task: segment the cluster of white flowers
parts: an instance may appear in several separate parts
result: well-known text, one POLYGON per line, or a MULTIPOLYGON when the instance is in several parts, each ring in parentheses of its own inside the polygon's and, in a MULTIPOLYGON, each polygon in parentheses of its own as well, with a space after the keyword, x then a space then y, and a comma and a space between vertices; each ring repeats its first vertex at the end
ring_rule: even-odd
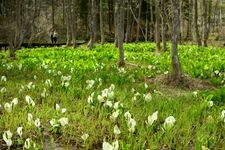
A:
POLYGON ((33 119, 33 115, 30 113, 27 114, 27 119, 29 123, 34 123, 34 125, 38 128, 42 127, 41 126, 41 123, 40 118, 38 118, 34 120, 33 119))
POLYGON ((87 90, 88 88, 88 90, 92 88, 95 82, 94 80, 86 80, 87 85, 88 84, 86 88, 87 90))
POLYGON ((41 97, 46 98, 48 96, 46 88, 44 88, 42 94, 41 92, 41 97))
POLYGON ((211 107, 215 104, 214 103, 213 101, 209 101, 209 107, 211 107))
POLYGON ((70 85, 69 81, 71 80, 71 76, 70 75, 68 76, 61 76, 62 85, 61 83, 61 85, 66 88, 70 85))
POLYGON ((18 98, 14 98, 11 102, 12 103, 5 103, 4 105, 4 109, 7 110, 5 111, 9 113, 13 110, 11 109, 18 104, 18 98))
POLYGON ((119 114, 119 112, 121 111, 117 110, 115 112, 114 111, 110 117, 111 120, 114 121, 118 118, 119 114))
MULTIPOLYGON (((56 111, 60 111, 60 105, 56 103, 55 107, 56 111)), ((68 110, 66 108, 62 108, 61 111, 63 113, 64 113, 68 110)))
POLYGON ((3 133, 3 139, 8 147, 10 148, 12 145, 13 144, 12 139, 13 134, 12 134, 10 130, 6 131, 3 133))
POLYGON ((157 111, 152 114, 153 115, 148 116, 148 119, 146 123, 149 125, 152 125, 158 118, 158 111, 157 111))
POLYGON ((148 94, 143 94, 144 99, 146 102, 150 102, 152 99, 151 93, 146 93, 148 94))
POLYGON ((164 124, 165 129, 166 128, 170 128, 171 127, 175 125, 173 124, 177 121, 176 120, 173 116, 170 116, 166 118, 164 124))
POLYGON ((6 64, 6 66, 5 66, 7 70, 10 70, 14 68, 13 64, 6 64))
POLYGON ((52 83, 50 79, 47 79, 45 82, 46 85, 50 87, 52 87, 52 83))
MULTIPOLYGON (((13 135, 10 130, 8 130, 4 132, 3 135, 3 139, 8 147, 10 150, 10 148, 13 144, 13 143, 12 139, 13 135)), ((33 142, 28 138, 27 138, 24 143, 24 144, 23 148, 26 149, 35 148, 36 146, 37 145, 33 142)), ((17 133, 20 137, 21 139, 22 137, 23 131, 22 133, 23 127, 18 127, 16 133, 17 131, 17 133)))
POLYGON ((22 64, 18 64, 17 66, 20 71, 22 70, 23 65, 22 64))
POLYGON ((61 118, 57 120, 55 119, 50 120, 50 125, 54 128, 55 127, 59 127, 60 125, 63 126, 67 125, 69 121, 68 118, 64 117, 61 118))
POLYGON ((36 144, 29 138, 28 137, 25 141, 23 148, 26 149, 32 149, 36 148, 36 144))
POLYGON ((122 75, 126 74, 126 72, 124 68, 118 68, 119 73, 122 75))
POLYGON ((88 139, 89 135, 90 134, 85 133, 87 134, 84 134, 80 137, 84 140, 82 141, 86 141, 88 139))
POLYGON ((48 65, 46 65, 44 61, 43 61, 41 65, 41 69, 42 68, 47 70, 48 69, 48 65))
POLYGON ((23 131, 22 133, 23 127, 18 127, 17 129, 17 133, 20 137, 21 139, 22 137, 23 131))
POLYGON ((221 121, 222 119, 225 123, 225 111, 224 109, 221 113, 221 121))
POLYGON ((64 126, 68 124, 68 118, 64 117, 63 117, 58 120, 61 126, 64 126))
POLYGON ((124 112, 124 116, 127 120, 128 131, 132 133, 134 133, 134 132, 136 128, 136 122, 132 117, 129 111, 128 110, 125 114, 124 112))
POLYGON ((89 96, 87 100, 88 104, 92 104, 93 103, 94 91, 93 94, 92 92, 90 96, 89 96))
MULTIPOLYGON (((140 94, 141 93, 137 92, 134 94, 134 98, 133 96, 132 101, 136 101, 138 96, 140 96, 140 94)), ((135 92, 135 91, 134 90, 134 92, 135 92)))
POLYGON ((2 82, 6 82, 7 81, 6 76, 1 76, 1 80, 0 81, 2 82))
POLYGON ((29 103, 27 104, 34 107, 35 105, 35 103, 32 98, 28 95, 25 97, 27 103, 29 103))
POLYGON ((110 87, 103 90, 102 89, 102 94, 97 96, 98 101, 102 103, 103 101, 103 103, 109 100, 110 98, 111 100, 114 96, 114 93, 115 85, 113 84, 112 83, 110 87))
POLYGON ((118 150, 119 148, 119 143, 117 139, 116 141, 111 144, 107 142, 104 141, 102 147, 103 150, 118 150))
POLYGON ((34 86, 33 82, 29 82, 27 85, 27 87, 30 91, 30 89, 35 89, 35 84, 34 86))
POLYGON ((2 87, 0 91, 1 93, 5 93, 7 91, 5 87, 2 87))

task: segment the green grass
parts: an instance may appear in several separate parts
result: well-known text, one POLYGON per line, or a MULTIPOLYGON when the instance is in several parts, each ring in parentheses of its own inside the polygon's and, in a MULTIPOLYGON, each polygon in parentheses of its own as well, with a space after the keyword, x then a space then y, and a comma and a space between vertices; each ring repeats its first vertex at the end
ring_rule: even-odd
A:
MULTIPOLYGON (((12 149, 22 149, 26 139, 29 138, 37 145, 36 149, 48 149, 56 147, 62 147, 66 149, 70 149, 75 147, 79 149, 101 149, 104 141, 111 143, 118 140, 120 149, 160 149, 163 147, 168 147, 168 149, 187 149, 191 147, 194 149, 199 149, 203 146, 214 149, 223 149, 225 146, 225 122, 220 118, 222 110, 225 110, 224 97, 225 89, 220 87, 224 86, 225 68, 225 53, 224 49, 207 48, 192 46, 180 46, 179 49, 180 60, 182 65, 182 71, 187 75, 193 78, 208 80, 214 85, 217 86, 217 90, 199 90, 196 96, 191 89, 167 86, 163 88, 159 83, 149 83, 148 80, 171 71, 170 52, 164 52, 159 55, 154 52, 155 44, 149 43, 140 43, 136 44, 124 44, 126 61, 128 64, 124 69, 124 71, 117 68, 118 50, 111 44, 97 45, 92 51, 83 46, 76 49, 66 48, 48 48, 24 49, 16 52, 17 60, 9 60, 8 53, 0 52, 0 77, 5 76, 6 82, 0 80, 0 90, 5 87, 7 92, 0 92, 0 135, 9 129, 13 134, 12 140, 13 142, 12 149), (102 91, 109 88, 112 84, 115 85, 114 96, 104 99, 112 102, 112 105, 119 101, 119 115, 116 120, 112 120, 110 116, 116 111, 113 107, 105 106, 105 103, 98 101, 98 95, 102 95, 102 91), (127 120, 124 115, 128 110, 137 124, 133 133, 128 131, 127 120), (53 119, 57 120, 65 116, 69 121, 67 125, 53 128, 49 122, 53 119), (11 102, 13 98, 18 98, 18 104, 12 108, 10 114, 5 110, 4 105, 11 102), (151 125, 146 125, 147 117, 156 111, 158 111, 158 119, 151 125), (41 127, 37 128, 33 122, 27 121, 27 113, 31 113, 35 119, 40 118, 41 123, 41 127), (174 116, 176 120, 175 124, 170 128, 164 127, 164 120, 170 116, 174 116), (71 76, 68 87, 62 87, 62 76, 71 76), (25 100, 25 95, 29 95, 35 103, 34 107, 28 105, 25 100), (19 126, 23 126, 23 134, 21 139, 18 135, 16 131, 19 126), (151 102, 146 102, 143 95, 150 93, 152 97, 151 102), (94 85, 89 89, 87 89, 87 80, 91 80, 95 81, 94 85), (119 127, 121 134, 115 135, 113 130, 115 125, 119 127), (88 98, 93 93, 93 102, 90 104, 87 102, 88 98), (85 141, 80 137, 86 133, 90 136, 85 141), (45 83, 47 79, 51 79, 52 87, 45 83), (57 103, 61 106, 59 112, 54 108, 57 103), (27 86, 31 81, 35 87, 30 89, 27 86), (43 89, 46 89, 47 97, 42 97, 43 89), (209 107, 209 100, 214 101, 214 105, 209 107), (134 102, 133 98, 137 91, 139 94, 134 102), (61 113, 62 107, 67 109, 65 113, 61 113), (144 88, 147 82, 148 87, 144 88)), ((1 149, 6 149, 7 147, 2 137, 0 136, 1 149)))

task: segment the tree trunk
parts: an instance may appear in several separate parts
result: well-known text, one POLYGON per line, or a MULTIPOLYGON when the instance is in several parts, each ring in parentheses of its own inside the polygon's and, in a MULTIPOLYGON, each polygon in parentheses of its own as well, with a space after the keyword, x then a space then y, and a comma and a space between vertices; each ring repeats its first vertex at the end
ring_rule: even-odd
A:
POLYGON ((183 32, 184 34, 183 29, 183 0, 180 0, 179 6, 180 8, 180 17, 179 15, 180 19, 180 41, 182 44, 183 40, 183 32))
POLYGON ((97 19, 96 13, 97 15, 96 8, 96 0, 91 0, 91 28, 90 26, 91 33, 89 42, 87 46, 90 48, 93 48, 95 40, 96 40, 96 33, 97 25, 96 27, 97 19))
POLYGON ((172 43, 172 70, 173 68, 172 73, 172 78, 176 81, 180 81, 182 76, 180 63, 178 53, 178 40, 180 29, 179 10, 180 12, 179 7, 179 0, 172 0, 173 10, 173 33, 171 41, 172 43))
POLYGON ((113 17, 110 16, 113 16, 113 0, 108 0, 108 12, 109 10, 108 16, 108 20, 109 32, 112 33, 112 29, 113 17))
POLYGON ((104 27, 103 22, 104 24, 103 13, 103 0, 100 0, 100 25, 101 39, 101 44, 104 44, 105 43, 104 32, 104 27))
POLYGON ((66 9, 67 15, 66 16, 67 30, 67 37, 66 46, 72 45, 71 44, 71 28, 70 24, 71 12, 70 1, 72 0, 66 0, 66 9))
POLYGON ((131 15, 130 10, 131 4, 131 0, 128 0, 127 5, 127 17, 126 30, 125 41, 127 44, 130 40, 131 25, 131 15))
POLYGON ((76 0, 72 0, 72 2, 71 7, 72 5, 71 12, 71 20, 70 18, 71 24, 70 22, 72 33, 72 38, 73 48, 75 48, 77 46, 76 41, 76 7, 75 9, 76 5, 76 0))
POLYGON ((162 39, 163 47, 163 51, 167 51, 166 36, 166 16, 165 12, 166 14, 165 10, 166 10, 165 6, 166 0, 162 0, 162 5, 161 3, 162 11, 162 39))
POLYGON ((65 22, 66 18, 65 20, 66 16, 65 13, 66 15, 65 10, 65 0, 62 0, 62 3, 63 7, 62 5, 63 13, 63 18, 61 19, 63 19, 62 23, 63 21, 63 25, 64 27, 66 20, 65 22))
POLYGON ((153 14, 154 16, 153 11, 154 0, 149 0, 150 6, 150 37, 151 41, 154 41, 154 29, 155 29, 154 25, 153 14))
POLYGON ((119 55, 119 59, 118 66, 121 67, 125 65, 124 58, 123 42, 124 38, 124 0, 118 0, 119 11, 117 12, 119 13, 117 17, 118 17, 117 21, 118 21, 118 39, 119 55))
POLYGON ((156 52, 159 53, 160 53, 160 24, 159 26, 160 20, 159 6, 159 2, 160 1, 156 0, 155 5, 156 9, 155 7, 156 10, 155 11, 156 18, 155 27, 155 33, 156 47, 156 52))
POLYGON ((192 18, 193 18, 192 14, 193 4, 193 0, 189 0, 189 5, 187 17, 188 21, 187 19, 188 23, 187 21, 187 33, 186 38, 187 40, 191 40, 191 33, 192 29, 191 31, 192 27, 191 29, 192 23, 192 18))
POLYGON ((207 17, 207 5, 206 0, 202 0, 203 14, 202 19, 203 17, 203 31, 202 32, 203 36, 202 34, 203 41, 202 45, 205 46, 207 46, 207 20, 208 22, 207 17))
POLYGON ((52 29, 55 30, 55 18, 54 20, 55 13, 54 0, 51 0, 52 10, 52 15, 51 13, 52 21, 52 29))
POLYGON ((15 51, 20 48, 21 45, 23 40, 22 24, 23 22, 22 23, 21 8, 21 2, 22 1, 18 0, 16 2, 16 17, 15 19, 16 23, 14 35, 11 32, 10 35, 11 35, 10 38, 10 44, 9 42, 10 48, 10 58, 14 59, 15 57, 15 51))
POLYGON ((207 28, 206 35, 204 40, 204 44, 205 42, 207 46, 207 42, 209 35, 211 27, 211 20, 212 6, 212 0, 209 0, 208 3, 208 13, 207 24, 207 28))
MULTIPOLYGON (((149 25, 147 14, 146 12, 145 21, 145 34, 144 39, 145 37, 145 42, 149 41, 148 40, 148 23, 149 25)), ((147 7, 147 9, 148 9, 148 8, 147 7)))
POLYGON ((31 23, 31 32, 30 37, 28 42, 28 46, 31 47, 32 42, 34 38, 35 33, 34 35, 35 30, 34 32, 34 26, 36 25, 34 25, 37 14, 37 0, 34 0, 34 1, 33 5, 34 9, 33 15, 31 19, 32 20, 31 23))
POLYGON ((198 26, 198 0, 194 0, 194 23, 196 35, 196 38, 198 46, 201 46, 201 42, 198 26))
POLYGON ((120 12, 119 4, 118 0, 114 0, 116 1, 115 6, 114 21, 115 33, 115 37, 114 41, 115 47, 118 47, 118 39, 119 41, 118 37, 119 39, 118 35, 119 36, 118 34, 119 30, 118 32, 119 28, 118 30, 119 26, 118 23, 119 25, 119 10, 120 12))
POLYGON ((142 0, 139 0, 139 9, 137 21, 137 27, 136 38, 136 42, 140 41, 139 40, 140 28, 141 15, 142 7, 142 0))

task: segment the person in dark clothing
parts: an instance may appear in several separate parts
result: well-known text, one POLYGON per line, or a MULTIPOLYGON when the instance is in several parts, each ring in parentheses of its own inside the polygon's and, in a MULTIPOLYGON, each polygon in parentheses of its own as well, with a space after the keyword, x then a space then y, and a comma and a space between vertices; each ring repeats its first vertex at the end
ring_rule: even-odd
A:
POLYGON ((56 44, 57 40, 57 35, 56 31, 55 31, 51 33, 51 40, 52 44, 56 44))

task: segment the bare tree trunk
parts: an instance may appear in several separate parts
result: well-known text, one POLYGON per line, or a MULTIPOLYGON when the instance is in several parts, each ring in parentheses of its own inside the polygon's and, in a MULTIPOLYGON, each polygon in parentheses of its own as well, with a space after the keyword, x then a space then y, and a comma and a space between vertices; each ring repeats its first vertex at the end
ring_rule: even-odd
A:
POLYGON ((151 41, 154 41, 154 27, 155 29, 154 25, 153 14, 153 10, 154 0, 149 0, 150 6, 150 37, 151 41))
MULTIPOLYGON (((132 9, 132 7, 130 7, 130 10, 133 16, 133 17, 137 24, 139 23, 137 22, 139 22, 134 13, 132 9)), ((145 34, 142 28, 140 27, 142 26, 138 26, 138 27, 141 32, 144 37, 145 35, 145 34)))
POLYGON ((165 12, 166 14, 165 10, 165 6, 166 0, 162 0, 162 5, 161 3, 162 11, 162 39, 163 47, 163 51, 167 51, 166 36, 166 16, 165 12))
POLYGON ((191 31, 192 27, 191 29, 192 23, 192 18, 193 18, 192 14, 193 4, 193 0, 189 0, 189 5, 188 12, 187 16, 188 14, 187 19, 188 19, 187 26, 187 32, 186 39, 189 40, 191 39, 191 33, 192 29, 191 31))
POLYGON ((140 41, 139 40, 140 28, 141 15, 142 7, 142 0, 139 0, 139 9, 137 21, 137 27, 136 38, 136 42, 140 41))
POLYGON ((113 0, 108 0, 108 12, 109 10, 108 19, 108 24, 110 33, 112 33, 112 25, 113 21, 112 18, 114 18, 110 16, 113 16, 113 0))
POLYGON ((66 19, 65 15, 66 17, 65 13, 66 15, 65 10, 65 0, 62 0, 62 3, 63 7, 62 5, 63 11, 63 26, 64 26, 66 21, 64 20, 66 20, 65 17, 66 19))
MULTIPOLYGON (((222 12, 222 9, 223 5, 222 4, 222 0, 219 0, 219 28, 222 29, 223 23, 222 14, 223 16, 222 12)), ((219 32, 221 31, 219 30, 218 30, 219 32)))
POLYGON ((96 10, 96 0, 91 0, 91 34, 89 42, 87 46, 90 48, 93 48, 94 43, 96 39, 96 31, 97 27, 96 26, 97 18, 96 13, 97 15, 96 10))
POLYGON ((131 6, 131 0, 128 0, 127 5, 127 17, 126 30, 125 41, 127 44, 130 40, 131 25, 131 16, 130 9, 129 9, 131 6))
POLYGON ((76 9, 75 8, 76 4, 76 0, 72 0, 72 2, 71 7, 72 5, 71 14, 71 20, 70 18, 71 24, 70 22, 72 33, 72 38, 73 48, 75 48, 77 46, 76 41, 76 9))
POLYGON ((67 15, 66 16, 67 30, 67 39, 66 44, 67 46, 71 45, 71 31, 70 20, 71 16, 70 18, 71 14, 71 10, 70 3, 71 0, 66 0, 66 9, 67 15))
POLYGON ((117 17, 118 17, 118 39, 119 55, 119 59, 118 66, 121 67, 125 65, 124 58, 123 42, 124 38, 124 0, 118 0, 118 2, 116 2, 120 5, 118 5, 119 7, 119 11, 118 11, 119 13, 117 17))
POLYGON ((54 5, 54 0, 51 0, 52 10, 52 15, 51 13, 52 17, 51 15, 52 19, 52 29, 55 30, 55 17, 54 19, 55 15, 55 5, 54 7, 55 3, 54 5))
POLYGON ((173 29, 172 42, 171 40, 172 44, 172 70, 173 68, 172 73, 172 78, 176 81, 180 81, 182 76, 180 63, 178 53, 178 40, 180 29, 179 10, 180 12, 179 7, 179 0, 172 0, 173 10, 173 29))
POLYGON ((37 7, 37 0, 34 0, 33 7, 34 8, 33 15, 31 19, 32 19, 31 24, 31 32, 30 37, 28 43, 28 45, 30 48, 35 35, 34 26, 35 20, 37 16, 37 10, 38 12, 37 7))
POLYGON ((21 8, 21 2, 22 1, 18 0, 16 2, 16 20, 15 33, 14 38, 11 32, 10 35, 11 33, 10 40, 10 58, 13 58, 14 60, 15 56, 15 51, 20 48, 21 45, 23 40, 22 29, 22 23, 21 8))
POLYGON ((208 22, 207 17, 207 7, 206 0, 202 0, 203 14, 202 19, 203 17, 203 29, 202 33, 203 35, 202 34, 203 41, 202 45, 205 46, 207 46, 207 36, 206 38, 207 34, 207 20, 208 22))
POLYGON ((208 20, 207 25, 207 29, 205 39, 204 39, 207 46, 207 42, 209 35, 211 27, 211 20, 212 6, 212 0, 209 0, 208 3, 208 18, 207 22, 208 20))
POLYGON ((160 24, 159 26, 160 20, 159 6, 159 2, 160 1, 156 0, 155 5, 155 10, 156 8, 155 12, 156 16, 155 31, 156 46, 156 52, 159 53, 160 53, 160 24))
POLYGON ((180 41, 182 44, 183 38, 183 0, 180 0, 179 6, 180 8, 180 41))
POLYGON ((215 32, 215 28, 217 24, 217 22, 216 18, 219 7, 219 0, 216 0, 216 3, 214 8, 214 12, 213 21, 214 19, 213 28, 213 32, 215 32))
MULTIPOLYGON (((146 12, 145 21, 145 34, 144 39, 145 37, 145 42, 149 41, 148 40, 148 23, 149 25, 147 14, 146 12)), ((148 8, 147 7, 147 9, 148 9, 148 8)))
POLYGON ((114 20, 115 34, 115 40, 114 41, 115 47, 118 47, 118 39, 119 41, 118 37, 119 39, 118 35, 119 37, 118 33, 119 31, 118 32, 119 28, 118 30, 119 26, 118 23, 119 25, 119 16, 118 18, 119 14, 120 9, 119 11, 120 7, 119 9, 119 4, 118 0, 115 0, 115 7, 114 20))
POLYGON ((102 1, 104 0, 100 0, 100 25, 101 39, 101 44, 104 44, 105 43, 104 32, 104 27, 103 22, 104 24, 103 13, 103 2, 102 1))
POLYGON ((194 0, 194 23, 196 35, 196 38, 198 46, 201 46, 201 42, 198 26, 198 0, 194 0))

